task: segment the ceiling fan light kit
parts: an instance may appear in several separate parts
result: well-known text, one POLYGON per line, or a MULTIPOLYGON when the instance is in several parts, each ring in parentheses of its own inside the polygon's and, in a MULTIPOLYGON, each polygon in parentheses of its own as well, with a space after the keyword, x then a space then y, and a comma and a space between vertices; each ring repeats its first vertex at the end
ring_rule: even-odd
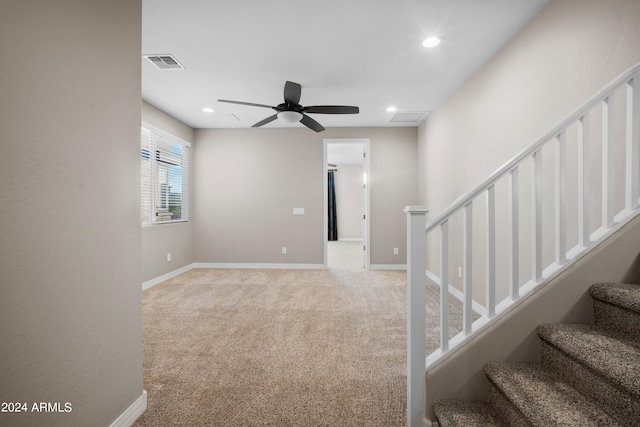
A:
POLYGON ((279 118, 286 122, 291 123, 299 122, 316 132, 320 132, 326 130, 323 126, 307 114, 359 114, 359 107, 355 106, 343 106, 333 105, 311 106, 304 107, 299 104, 301 94, 301 85, 287 80, 284 87, 284 102, 276 106, 238 101, 220 99, 217 101, 222 102, 272 109, 277 113, 253 125, 252 127, 260 127, 279 118))
POLYGON ((288 123, 294 123, 298 122, 303 118, 302 114, 296 111, 282 111, 277 114, 278 118, 288 123))

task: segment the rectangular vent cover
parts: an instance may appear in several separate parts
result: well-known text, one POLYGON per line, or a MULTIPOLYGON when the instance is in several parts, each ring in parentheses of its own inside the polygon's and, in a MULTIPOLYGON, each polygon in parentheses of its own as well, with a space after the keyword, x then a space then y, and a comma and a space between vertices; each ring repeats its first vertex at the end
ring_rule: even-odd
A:
POLYGON ((429 112, 398 112, 391 118, 390 122, 396 122, 415 123, 419 123, 426 118, 429 112))
POLYGON ((144 55, 144 57, 154 64, 158 69, 165 70, 174 70, 181 69, 181 70, 185 69, 172 55, 168 54, 164 55, 144 55))

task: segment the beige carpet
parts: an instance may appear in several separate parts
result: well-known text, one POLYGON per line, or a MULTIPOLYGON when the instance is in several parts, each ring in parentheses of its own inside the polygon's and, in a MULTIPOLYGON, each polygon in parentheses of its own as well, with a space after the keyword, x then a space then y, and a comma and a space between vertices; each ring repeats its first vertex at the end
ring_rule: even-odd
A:
MULTIPOLYGON (((352 250, 360 244, 338 242, 330 253, 328 270, 195 269, 143 292, 144 352, 144 386, 148 393, 148 408, 135 426, 401 426, 405 425, 406 393, 406 304, 405 297, 406 277, 404 271, 368 271, 361 267, 361 252, 352 250)), ((430 287, 431 297, 437 298, 437 291, 430 287)))

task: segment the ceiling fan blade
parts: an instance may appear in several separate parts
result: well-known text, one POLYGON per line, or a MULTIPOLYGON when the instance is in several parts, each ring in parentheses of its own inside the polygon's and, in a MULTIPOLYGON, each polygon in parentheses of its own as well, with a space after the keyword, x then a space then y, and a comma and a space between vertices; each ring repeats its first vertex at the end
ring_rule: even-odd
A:
POLYGON ((284 99, 286 104, 298 105, 300 100, 301 94, 301 85, 290 81, 286 81, 284 89, 284 99))
POLYGON ((359 107, 355 106, 344 106, 326 105, 324 106, 309 106, 303 108, 303 112, 308 113, 334 114, 359 114, 359 107))
POLYGON ((250 106, 266 108, 277 110, 277 108, 269 105, 253 103, 238 101, 220 99, 219 98, 218 102, 222 102, 236 104, 250 106))
POLYGON ((270 116, 265 119, 264 119, 259 122, 258 122, 251 126, 252 127, 260 127, 277 119, 278 117, 278 115, 276 114, 271 116, 270 116))
POLYGON ((303 113, 303 118, 299 122, 303 124, 309 128, 317 132, 320 132, 325 130, 325 128, 319 123, 310 117, 304 114, 303 113))

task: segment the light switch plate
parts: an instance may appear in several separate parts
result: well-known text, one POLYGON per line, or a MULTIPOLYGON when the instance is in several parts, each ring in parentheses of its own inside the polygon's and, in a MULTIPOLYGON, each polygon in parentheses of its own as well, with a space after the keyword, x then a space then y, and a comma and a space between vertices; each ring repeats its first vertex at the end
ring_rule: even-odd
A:
POLYGON ((305 215, 305 208, 293 208, 293 215, 305 215))

